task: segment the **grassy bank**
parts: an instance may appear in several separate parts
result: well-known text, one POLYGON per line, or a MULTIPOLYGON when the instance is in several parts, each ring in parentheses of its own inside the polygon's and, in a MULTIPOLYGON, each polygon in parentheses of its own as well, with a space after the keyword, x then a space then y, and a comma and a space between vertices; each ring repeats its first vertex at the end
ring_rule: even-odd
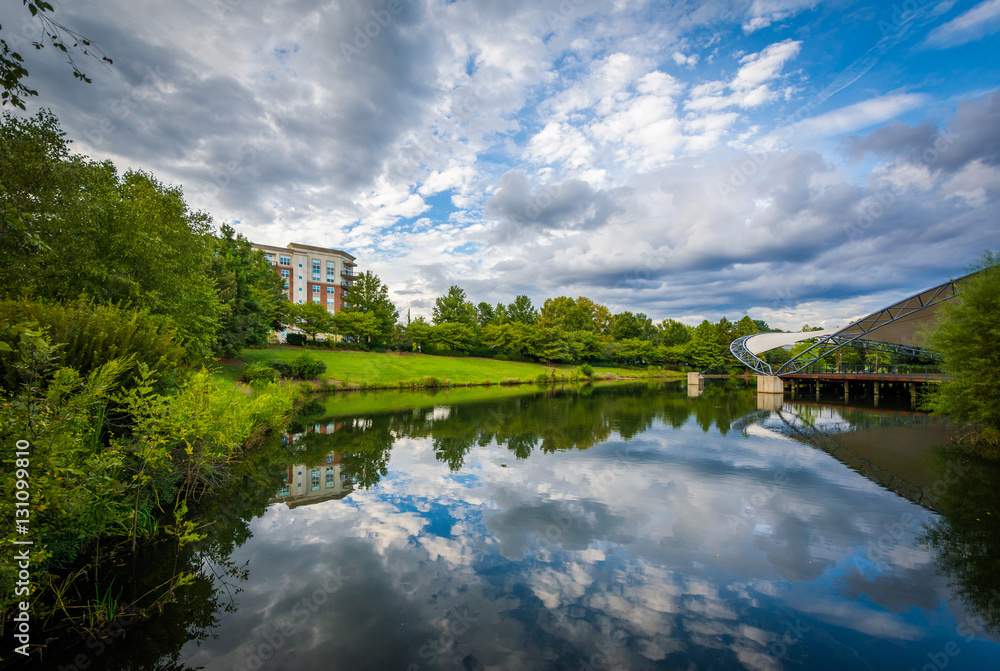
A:
MULTIPOLYGON (((438 356, 434 355, 317 350, 307 350, 301 347, 280 346, 264 350, 244 350, 241 355, 242 363, 222 363, 218 376, 236 382, 245 364, 275 360, 289 362, 306 352, 325 363, 327 368, 321 379, 332 381, 344 388, 384 388, 494 384, 513 384, 536 381, 540 375, 552 376, 554 372, 557 379, 572 379, 576 374, 577 366, 562 364, 549 365, 536 363, 504 361, 483 358, 438 356)), ((652 373, 646 370, 615 367, 594 367, 594 378, 617 378, 680 377, 681 373, 659 370, 652 373)))

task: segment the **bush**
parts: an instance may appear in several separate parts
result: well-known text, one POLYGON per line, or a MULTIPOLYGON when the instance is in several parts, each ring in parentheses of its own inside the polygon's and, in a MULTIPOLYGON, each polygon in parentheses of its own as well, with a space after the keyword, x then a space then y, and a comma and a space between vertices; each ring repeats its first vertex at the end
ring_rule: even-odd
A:
POLYGON ((589 378, 593 377, 594 371, 594 367, 587 363, 585 363, 579 367, 579 373, 583 376, 589 378))
POLYGON ((307 354, 303 354, 292 362, 293 373, 294 377, 301 379, 312 379, 317 377, 325 372, 327 367, 325 363, 307 354))
POLYGON ((254 363, 245 367, 241 373, 240 379, 247 384, 252 384, 256 382, 275 382, 279 377, 279 372, 274 368, 268 365, 261 363, 254 363))
POLYGON ((301 379, 312 379, 317 377, 326 371, 326 364, 312 356, 308 354, 303 354, 289 363, 281 362, 275 359, 267 364, 267 366, 277 371, 284 377, 289 377, 301 379))
POLYGON ((553 379, 546 373, 539 373, 536 378, 536 381, 539 385, 551 383, 553 379))
MULTIPOLYGON (((131 361, 122 376, 120 383, 127 387, 132 385, 141 363, 147 367, 156 388, 160 390, 180 382, 180 367, 186 356, 186 349, 179 343, 176 331, 168 325, 166 318, 153 316, 146 312, 129 310, 109 305, 99 305, 84 301, 62 304, 7 300, 0 302, 0 340, 17 350, 20 328, 8 328, 15 324, 36 323, 55 347, 53 366, 72 368, 84 377, 112 360, 131 361)), ((8 388, 16 386, 18 379, 10 357, 0 357, 0 384, 8 388)))
POLYGON ((289 333, 286 337, 286 342, 288 345, 299 346, 303 346, 307 343, 307 338, 304 334, 294 333, 289 333))

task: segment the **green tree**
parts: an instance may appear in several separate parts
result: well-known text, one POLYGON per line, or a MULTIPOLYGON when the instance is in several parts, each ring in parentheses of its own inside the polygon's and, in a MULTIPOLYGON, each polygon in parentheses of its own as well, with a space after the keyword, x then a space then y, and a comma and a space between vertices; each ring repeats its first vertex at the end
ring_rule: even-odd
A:
POLYGON ((343 300, 351 306, 342 311, 374 315, 376 326, 376 331, 366 338, 364 342, 370 342, 385 345, 392 337, 399 314, 396 308, 389 298, 387 285, 383 284, 378 276, 371 271, 365 271, 354 279, 351 287, 344 295, 343 300))
POLYGON ((287 301, 282 280, 265 259, 262 251, 253 249, 250 242, 227 224, 222 224, 209 272, 215 277, 222 306, 216 338, 216 351, 222 357, 235 357, 245 347, 266 347, 269 334, 281 326, 280 316, 287 301))
POLYGON ((32 294, 63 302, 85 295, 97 302, 142 308, 170 318, 191 355, 210 357, 219 325, 221 305, 209 267, 216 251, 211 219, 204 213, 190 211, 179 188, 165 186, 147 173, 130 171, 121 176, 110 161, 100 163, 69 155, 67 142, 52 113, 44 112, 24 121, 5 113, 0 131, 0 210, 4 218, 0 231, 7 258, 0 266, 0 298, 32 294))
MULTIPOLYGON (((518 295, 513 302, 508 305, 506 309, 506 315, 510 322, 523 323, 521 324, 534 325, 538 320, 538 312, 534 307, 529 297, 525 295, 518 295)), ((500 311, 498 308, 497 312, 499 315, 500 311)))
POLYGON ((366 342, 378 336, 380 325, 374 313, 367 313, 355 311, 344 310, 331 316, 330 323, 331 328, 338 334, 352 338, 357 343, 366 342))
POLYGON ((497 316, 492 306, 486 302, 480 302, 477 307, 477 322, 479 327, 481 328, 489 324, 492 324, 496 322, 497 316))
POLYGON ((1000 257, 987 251, 971 270, 978 272, 960 283, 956 299, 945 303, 939 309, 940 318, 930 334, 929 345, 942 354, 947 378, 932 401, 934 410, 972 423, 965 440, 972 449, 986 456, 1000 459, 1000 257))
POLYGON ((407 325, 407 332, 412 344, 412 351, 423 351, 427 349, 431 341, 431 333, 432 327, 423 317, 419 317, 407 325))
POLYGON ((437 325, 447 323, 453 323, 464 324, 471 329, 475 327, 477 322, 477 311, 475 305, 468 300, 464 291, 460 287, 453 285, 449 289, 447 294, 436 299, 433 311, 433 323, 437 325))
POLYGON ((718 327, 706 319, 695 328, 689 345, 691 361, 695 367, 704 370, 719 368, 724 365, 724 352, 719 335, 718 327))
POLYGON ((760 332, 755 321, 747 316, 745 316, 737 322, 735 326, 735 337, 737 338, 755 334, 760 332))
POLYGON ((671 319, 666 319, 656 326, 660 333, 660 343, 665 346, 672 347, 686 344, 691 340, 692 334, 692 328, 678 321, 671 319))
POLYGON ((296 304, 291 304, 289 311, 292 323, 299 331, 311 337, 315 343, 319 333, 328 333, 334 330, 334 326, 331 314, 323 304, 313 301, 296 304))
POLYGON ((652 324, 652 320, 642 313, 634 314, 628 311, 614 315, 611 323, 610 332, 612 336, 615 340, 635 339, 648 340, 652 339, 655 330, 652 324))
POLYGON ((467 352, 470 347, 475 343, 476 334, 472 327, 464 323, 454 322, 445 322, 434 325, 430 330, 430 343, 436 351, 459 353, 467 352))

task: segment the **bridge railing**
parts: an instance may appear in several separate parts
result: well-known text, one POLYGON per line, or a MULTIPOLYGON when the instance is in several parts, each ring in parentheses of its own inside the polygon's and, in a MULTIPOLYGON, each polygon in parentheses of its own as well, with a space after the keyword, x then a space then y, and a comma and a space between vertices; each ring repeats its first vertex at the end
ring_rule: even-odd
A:
POLYGON ((852 366, 844 365, 837 366, 833 365, 815 364, 796 372, 801 375, 848 375, 852 374, 873 375, 904 375, 916 379, 942 379, 946 377, 941 366, 933 365, 921 365, 907 364, 877 365, 873 364, 852 366))

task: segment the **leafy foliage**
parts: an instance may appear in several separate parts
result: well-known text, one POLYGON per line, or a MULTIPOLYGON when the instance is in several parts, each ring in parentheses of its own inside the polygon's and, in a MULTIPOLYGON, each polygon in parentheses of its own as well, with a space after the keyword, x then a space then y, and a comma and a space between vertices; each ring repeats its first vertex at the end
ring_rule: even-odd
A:
POLYGON ((252 249, 250 242, 227 224, 223 224, 215 244, 214 256, 209 268, 210 274, 214 277, 222 306, 216 338, 216 355, 229 358, 236 357, 244 347, 263 347, 267 345, 269 333, 279 327, 289 307, 281 278, 275 273, 261 251, 252 249))
POLYGON ((986 251, 974 269, 978 272, 962 282, 956 299, 941 305, 940 319, 930 336, 930 346, 942 353, 947 378, 933 402, 935 410, 975 424, 969 435, 969 442, 972 448, 984 455, 1000 459, 1000 344, 1000 257, 986 251))
POLYGON ((211 356, 222 309, 209 268, 216 247, 209 216, 189 210, 179 189, 165 186, 147 173, 130 171, 120 176, 111 161, 100 163, 69 155, 67 142, 50 112, 44 112, 24 121, 5 113, 0 130, 0 210, 4 217, 0 234, 7 256, 0 270, 0 298, 35 294, 60 302, 86 295, 99 304, 115 304, 169 317, 191 357, 211 356))
MULTIPOLYGON (((374 272, 366 271, 357 276, 342 300, 351 305, 338 314, 359 315, 371 315, 370 321, 359 320, 347 321, 343 325, 353 331, 349 335, 364 339, 366 343, 385 345, 391 339, 399 315, 398 311, 388 296, 388 288, 374 272)), ((344 330, 340 333, 349 334, 344 330)))
MULTIPOLYGON (((87 83, 91 83, 91 79, 79 69, 73 57, 72 49, 79 49, 82 54, 109 66, 113 62, 87 38, 61 24, 47 14, 55 12, 52 4, 43 0, 22 0, 23 6, 27 7, 32 18, 38 22, 45 38, 23 43, 23 47, 30 47, 36 51, 45 47, 47 43, 65 54, 76 78, 87 83)), ((17 50, 17 43, 10 44, 4 39, 0 39, 0 100, 2 105, 10 104, 21 109, 25 109, 25 97, 37 96, 37 91, 29 88, 23 81, 29 74, 24 65, 24 58, 17 50)))
MULTIPOLYGON (((8 300, 0 302, 0 324, 34 324, 57 348, 52 351, 53 365, 71 368, 84 376, 115 360, 123 361, 118 383, 128 386, 132 384, 140 368, 144 368, 161 390, 180 382, 179 366, 185 357, 185 350, 177 341, 175 332, 167 320, 155 317, 144 311, 128 311, 112 305, 99 305, 83 300, 63 304, 8 300)), ((19 383, 16 358, 0 354, 0 384, 12 390, 19 383)), ((10 328, 6 333, 0 332, 0 341, 12 346, 19 337, 18 329, 10 328)))

